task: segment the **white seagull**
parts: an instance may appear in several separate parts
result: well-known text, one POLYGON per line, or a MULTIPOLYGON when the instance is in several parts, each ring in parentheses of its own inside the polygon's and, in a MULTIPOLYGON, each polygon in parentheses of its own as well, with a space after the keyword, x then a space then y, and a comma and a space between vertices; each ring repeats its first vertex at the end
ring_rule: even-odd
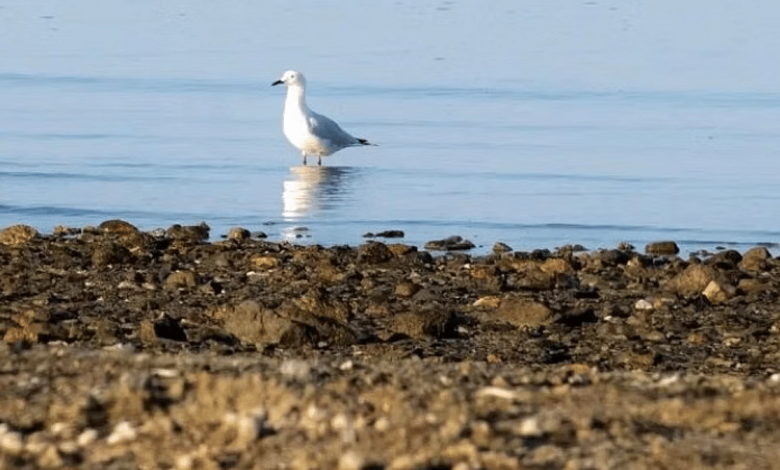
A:
POLYGON ((290 143, 302 152, 304 166, 307 162, 307 155, 316 155, 318 159, 318 165, 321 165, 321 158, 332 154, 346 147, 370 145, 375 145, 364 139, 354 137, 345 131, 335 122, 329 118, 313 111, 306 105, 305 96, 306 78, 298 71, 286 71, 280 79, 272 83, 272 86, 283 84, 287 85, 287 93, 283 115, 283 132, 290 143))

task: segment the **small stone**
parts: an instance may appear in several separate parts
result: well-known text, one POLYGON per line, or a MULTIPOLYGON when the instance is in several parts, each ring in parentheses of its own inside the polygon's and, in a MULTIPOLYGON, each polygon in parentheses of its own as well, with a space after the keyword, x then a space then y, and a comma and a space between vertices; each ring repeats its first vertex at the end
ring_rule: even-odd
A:
POLYGON ((275 257, 271 256, 260 255, 256 255, 251 257, 250 262, 251 268, 255 270, 259 270, 263 271, 276 268, 281 264, 279 259, 275 257))
POLYGON ((43 451, 39 453, 37 460, 38 465, 43 468, 61 468, 64 462, 56 446, 52 445, 48 445, 43 451))
POLYGON ((451 312, 438 308, 432 307, 432 308, 411 312, 400 313, 394 316, 391 323, 392 333, 412 338, 418 338, 427 336, 436 337, 440 337, 454 329, 453 316, 451 312))
POLYGON ((634 304, 634 308, 637 310, 644 311, 653 310, 655 306, 651 303, 644 299, 640 299, 634 304))
POLYGON ((727 283, 714 280, 712 280, 701 293, 713 304, 718 304, 726 302, 734 296, 737 290, 731 285, 727 283))
POLYGON ((616 250, 604 250, 594 254, 594 258, 599 260, 603 266, 614 266, 623 265, 627 264, 630 260, 630 256, 628 252, 620 250, 614 249, 616 250))
POLYGON ((122 235, 136 234, 140 231, 133 225, 125 221, 117 219, 112 220, 108 220, 103 222, 98 226, 98 230, 107 233, 122 235))
POLYGON ((460 236, 455 235, 441 240, 433 240, 425 243, 425 248, 431 250, 443 251, 466 250, 470 250, 476 246, 470 241, 464 239, 460 236))
POLYGON ((8 227, 4 229, 0 230, 0 244, 11 246, 20 246, 39 236, 38 232, 33 227, 26 225, 21 224, 8 227))
POLYGON ((539 437, 543 435, 542 431, 539 425, 539 421, 537 417, 529 417, 524 419, 523 419, 518 430, 518 434, 523 437, 539 437))
POLYGON ((22 436, 20 433, 8 430, 7 425, 3 424, 0 424, 0 450, 10 455, 16 455, 22 452, 24 448, 24 444, 22 436))
POLYGON ((394 291, 395 295, 399 297, 404 297, 406 298, 411 297, 420 290, 420 286, 412 282, 407 280, 403 280, 396 285, 394 291))
POLYGON ((203 221, 201 224, 193 226, 183 226, 176 224, 167 229, 166 236, 174 240, 178 240, 190 243, 196 243, 204 241, 209 238, 210 227, 203 221))
POLYGON ((707 340, 706 336, 700 333, 690 333, 686 338, 686 342, 692 345, 696 346, 706 344, 707 340))
POLYGON ((568 273, 572 272, 572 268, 570 263, 564 259, 558 258, 549 258, 542 263, 539 267, 540 270, 545 273, 550 274, 568 273))
POLYGON ((396 257, 403 256, 413 253, 417 251, 417 247, 411 245, 407 245, 398 243, 396 244, 390 244, 387 246, 391 253, 396 257))
POLYGON ((106 441, 109 445, 113 445, 128 442, 133 440, 137 437, 137 432, 134 426, 129 421, 122 421, 117 423, 112 432, 107 438, 106 441))
POLYGON ((7 344, 12 345, 18 344, 27 345, 31 345, 37 343, 40 330, 39 325, 29 325, 22 328, 16 327, 10 327, 8 329, 3 337, 3 341, 7 344))
POLYGON ((667 256, 674 255, 678 254, 680 250, 676 242, 672 241, 659 241, 657 242, 652 242, 647 244, 645 248, 645 253, 649 255, 662 255, 667 256))
POLYGON ((774 288, 768 283, 757 279, 745 278, 739 281, 737 286, 738 290, 744 293, 749 294, 759 294, 770 291, 774 288))
POLYGON ((63 237, 75 235, 81 233, 81 229, 73 227, 68 227, 60 225, 55 226, 53 231, 53 235, 57 237, 63 237))
POLYGON ((125 281, 122 281, 117 285, 117 289, 122 290, 135 290, 139 289, 139 288, 138 284, 132 281, 127 280, 123 280, 125 281))
POLYGON ((705 264, 723 270, 736 269, 737 265, 742 261, 742 255, 736 250, 723 250, 711 256, 705 260, 705 264))
POLYGON ((363 263, 374 264, 382 263, 388 261, 394 256, 385 244, 378 242, 371 241, 362 245, 357 248, 358 261, 363 263))
POLYGON ((190 271, 176 271, 168 276, 165 281, 164 286, 166 290, 176 290, 182 288, 192 288, 196 286, 196 278, 194 273, 190 271))
POLYGON ((512 296, 507 298, 502 301, 497 311, 496 318, 501 321, 508 323, 520 329, 535 328, 543 325, 548 324, 552 321, 552 311, 545 305, 535 301, 512 296))
POLYGON ((767 262, 771 257, 770 252, 764 247, 754 247, 745 252, 739 265, 743 269, 747 271, 761 271, 767 269, 767 262))
POLYGON ((242 241, 251 238, 251 234, 250 231, 245 229, 241 227, 232 227, 228 232, 226 236, 227 240, 242 241))
POLYGON ((487 296, 477 299, 472 305, 473 307, 486 308, 497 308, 501 302, 501 298, 497 296, 487 296))
POLYGON ((372 235, 375 237, 390 238, 403 238, 405 235, 403 231, 399 230, 387 230, 372 235))
POLYGON ((339 459, 337 468, 340 470, 360 470, 364 468, 365 459, 362 455, 353 450, 349 450, 344 452, 339 459))
POLYGON ((666 288, 671 291, 683 296, 690 296, 702 293, 709 283, 717 278, 718 274, 716 270, 709 266, 699 264, 695 264, 689 266, 682 272, 670 280, 666 283, 666 288))
POLYGON ((502 242, 497 242, 492 246, 492 251, 495 253, 502 253, 511 252, 512 248, 508 245, 502 242))

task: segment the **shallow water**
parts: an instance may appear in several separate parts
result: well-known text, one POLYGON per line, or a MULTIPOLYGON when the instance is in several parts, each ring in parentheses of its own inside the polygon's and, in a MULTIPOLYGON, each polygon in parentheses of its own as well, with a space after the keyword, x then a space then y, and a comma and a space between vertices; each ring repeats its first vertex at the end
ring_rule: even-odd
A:
POLYGON ((649 240, 674 239, 686 250, 780 242, 778 150, 780 146, 780 64, 776 59, 780 5, 763 0, 746 5, 731 1, 661 1, 548 3, 496 1, 486 10, 480 2, 399 2, 369 5, 354 0, 325 5, 315 1, 230 5, 201 1, 141 2, 115 1, 98 10, 91 1, 15 3, 0 5, 0 53, 0 227, 23 221, 47 233, 56 225, 80 226, 120 217, 144 229, 207 221, 215 239, 233 225, 267 233, 271 238, 329 245, 361 243, 363 233, 399 228, 413 244, 457 234, 473 240, 484 252, 497 240, 522 250, 577 242, 591 249, 629 241, 640 247, 649 240), (324 159, 324 167, 300 167, 300 156, 282 138, 280 120, 284 90, 268 86, 290 67, 308 74, 310 107, 339 121, 351 133, 378 143, 379 147, 348 149, 324 159))

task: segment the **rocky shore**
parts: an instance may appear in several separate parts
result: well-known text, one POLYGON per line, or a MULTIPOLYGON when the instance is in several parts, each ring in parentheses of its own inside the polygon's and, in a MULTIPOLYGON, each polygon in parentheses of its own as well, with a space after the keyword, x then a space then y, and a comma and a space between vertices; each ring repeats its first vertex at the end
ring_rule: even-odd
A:
POLYGON ((587 252, 572 246, 518 253, 499 243, 488 256, 469 256, 466 241, 455 237, 426 244, 431 251, 403 244, 397 232, 389 243, 371 241, 356 247, 298 246, 259 239, 243 229, 233 229, 224 241, 209 242, 205 224, 147 233, 116 219, 90 229, 59 228, 47 236, 21 224, 0 230, 0 468, 179 469, 473 469, 778 468, 780 453, 780 260, 763 246, 742 253, 728 249, 681 258, 673 241, 587 252))

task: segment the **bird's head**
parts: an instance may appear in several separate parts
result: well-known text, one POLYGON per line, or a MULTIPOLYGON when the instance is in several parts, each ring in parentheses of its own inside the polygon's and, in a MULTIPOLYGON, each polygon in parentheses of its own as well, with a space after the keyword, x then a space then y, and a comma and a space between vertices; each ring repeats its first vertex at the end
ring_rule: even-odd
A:
POLYGON ((292 86, 298 86, 305 87, 306 83, 305 77, 299 72, 290 70, 284 73, 280 79, 272 83, 272 86, 283 84, 289 87, 292 86))

